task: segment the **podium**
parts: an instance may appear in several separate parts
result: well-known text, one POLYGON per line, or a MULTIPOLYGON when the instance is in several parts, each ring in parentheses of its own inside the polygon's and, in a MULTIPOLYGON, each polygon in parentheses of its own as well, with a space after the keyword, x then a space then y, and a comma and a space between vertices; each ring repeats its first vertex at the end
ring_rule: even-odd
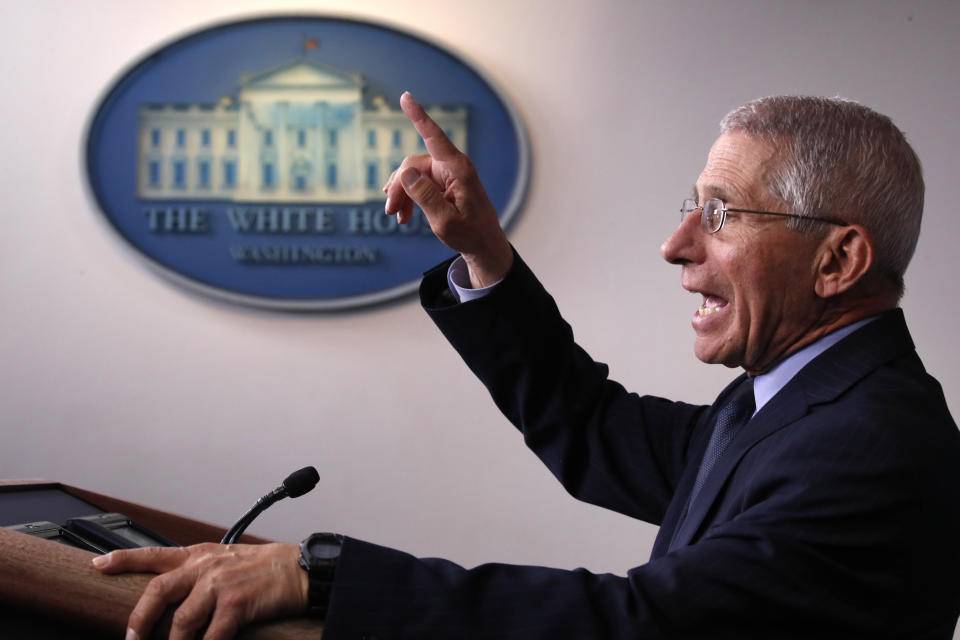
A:
MULTIPOLYGON (((125 631, 127 618, 153 574, 104 575, 92 568, 91 561, 95 554, 87 551, 0 527, 0 629, 7 628, 2 637, 46 638, 123 638, 125 631)), ((138 523, 185 546, 202 542, 219 542, 227 530, 221 527, 64 484, 39 480, 0 480, 0 494, 49 490, 60 491, 105 512, 122 513, 138 523)), ((249 626, 241 630, 238 638, 292 640, 321 638, 322 624, 306 618, 288 618, 249 626)), ((154 638, 167 638, 172 611, 168 611, 153 634, 154 638)), ((243 535, 239 542, 257 544, 271 541, 256 536, 243 535)))

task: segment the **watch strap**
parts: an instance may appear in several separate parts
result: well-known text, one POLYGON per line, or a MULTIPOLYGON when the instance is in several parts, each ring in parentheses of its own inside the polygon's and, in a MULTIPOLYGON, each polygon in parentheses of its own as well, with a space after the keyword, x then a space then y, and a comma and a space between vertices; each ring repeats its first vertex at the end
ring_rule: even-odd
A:
POLYGON ((314 533, 300 543, 301 553, 297 563, 307 572, 308 580, 308 604, 307 613, 309 617, 325 620, 328 613, 333 587, 339 550, 327 557, 319 557, 311 553, 311 547, 319 544, 339 549, 342 545, 343 536, 329 533, 314 533))

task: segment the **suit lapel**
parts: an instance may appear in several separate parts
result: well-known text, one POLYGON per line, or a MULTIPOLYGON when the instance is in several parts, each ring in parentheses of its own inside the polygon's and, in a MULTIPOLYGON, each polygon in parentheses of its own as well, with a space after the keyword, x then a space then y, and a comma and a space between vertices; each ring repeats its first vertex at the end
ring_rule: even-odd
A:
MULTIPOLYGON (((808 405, 802 395, 778 393, 738 433, 711 472, 678 531, 674 546, 679 547, 690 543, 696 535, 730 475, 746 452, 766 436, 797 420, 807 413, 808 405)), ((691 465, 695 477, 700 462, 691 465)))
MULTIPOLYGON (((913 350, 914 346, 906 327, 902 311, 897 309, 886 313, 839 342, 817 357, 802 369, 746 424, 714 467, 677 533, 675 547, 687 545, 697 537, 706 517, 728 479, 744 455, 762 439, 802 418, 815 405, 833 401, 858 381, 883 364, 913 350)), ((706 439, 702 438, 678 488, 678 495, 684 496, 681 505, 686 503, 709 436, 709 428, 706 439)), ((729 393, 745 376, 740 376, 723 391, 714 404, 709 418, 711 426, 716 418, 717 408, 723 406, 729 393)), ((655 548, 654 555, 664 552, 672 532, 663 532, 666 540, 655 548)), ((672 523, 680 516, 676 512, 672 523)))

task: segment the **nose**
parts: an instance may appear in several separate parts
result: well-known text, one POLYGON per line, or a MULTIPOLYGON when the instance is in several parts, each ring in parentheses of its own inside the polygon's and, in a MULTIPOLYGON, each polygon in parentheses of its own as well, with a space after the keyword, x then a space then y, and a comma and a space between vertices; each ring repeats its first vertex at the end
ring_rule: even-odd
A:
POLYGON ((663 243, 660 248, 662 257, 671 264, 681 264, 702 261, 703 240, 705 235, 701 228, 701 216, 699 211, 694 211, 689 214, 663 243))

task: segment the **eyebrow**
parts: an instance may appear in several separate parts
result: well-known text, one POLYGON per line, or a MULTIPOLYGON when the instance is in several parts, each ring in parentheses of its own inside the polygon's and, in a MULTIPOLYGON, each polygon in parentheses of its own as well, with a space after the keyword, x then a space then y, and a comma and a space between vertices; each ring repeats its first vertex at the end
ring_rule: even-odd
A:
MULTIPOLYGON (((715 185, 707 185, 706 190, 706 195, 708 199, 713 198, 719 199, 726 203, 727 202, 731 201, 731 196, 723 187, 715 185)), ((692 190, 693 197, 699 205, 700 201, 699 197, 700 193, 695 183, 692 190)))

